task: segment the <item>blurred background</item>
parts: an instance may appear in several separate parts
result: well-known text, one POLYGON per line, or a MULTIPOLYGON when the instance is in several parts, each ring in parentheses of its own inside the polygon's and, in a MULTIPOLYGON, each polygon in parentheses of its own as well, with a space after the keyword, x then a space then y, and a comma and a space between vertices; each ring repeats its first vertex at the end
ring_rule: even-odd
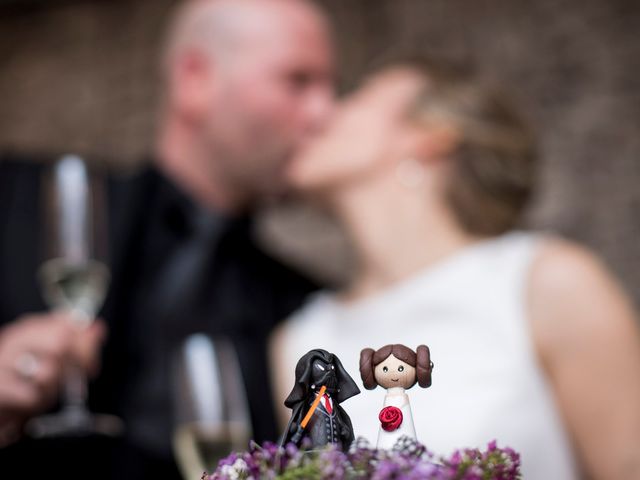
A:
MULTIPOLYGON (((635 300, 640 303, 640 68, 640 2, 630 0, 320 0, 334 22, 339 52, 339 81, 342 90, 352 85, 372 60, 385 52, 417 47, 430 54, 466 61, 507 87, 526 112, 539 136, 543 163, 541 186, 528 216, 529 226, 557 231, 598 251, 623 281, 635 300)), ((111 168, 124 170, 140 164, 151 149, 159 89, 157 60, 167 15, 176 0, 0 0, 0 150, 47 156, 70 151, 107 162, 111 168)), ((337 230, 304 207, 265 208, 259 232, 274 250, 323 277, 340 280, 349 272, 349 253, 337 230)))

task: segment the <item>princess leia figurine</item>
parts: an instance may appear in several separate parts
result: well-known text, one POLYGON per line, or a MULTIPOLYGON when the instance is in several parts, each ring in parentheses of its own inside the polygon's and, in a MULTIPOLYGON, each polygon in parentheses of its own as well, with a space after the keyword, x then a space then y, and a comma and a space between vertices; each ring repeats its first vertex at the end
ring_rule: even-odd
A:
POLYGON ((424 345, 417 346, 416 352, 401 344, 385 345, 376 351, 370 348, 363 349, 360 356, 360 373, 365 388, 371 390, 379 385, 387 390, 382 410, 379 415, 380 426, 377 444, 378 449, 391 449, 401 436, 407 436, 416 440, 416 435, 408 395, 404 392, 418 383, 420 387, 426 388, 431 385, 431 375, 433 364, 430 359, 430 352, 428 347, 424 345))

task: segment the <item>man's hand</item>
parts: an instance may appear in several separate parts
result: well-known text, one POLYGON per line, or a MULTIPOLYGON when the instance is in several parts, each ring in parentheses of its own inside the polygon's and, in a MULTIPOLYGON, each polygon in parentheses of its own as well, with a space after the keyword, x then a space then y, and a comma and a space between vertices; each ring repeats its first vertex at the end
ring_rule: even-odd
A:
POLYGON ((75 326, 69 314, 57 313, 31 314, 22 317, 0 329, 0 444, 7 443, 18 430, 23 421, 32 416, 45 410, 53 404, 58 396, 64 373, 64 367, 70 362, 81 368, 89 374, 94 374, 98 371, 99 350, 104 340, 106 331, 103 322, 97 321, 87 328, 79 328, 75 326))

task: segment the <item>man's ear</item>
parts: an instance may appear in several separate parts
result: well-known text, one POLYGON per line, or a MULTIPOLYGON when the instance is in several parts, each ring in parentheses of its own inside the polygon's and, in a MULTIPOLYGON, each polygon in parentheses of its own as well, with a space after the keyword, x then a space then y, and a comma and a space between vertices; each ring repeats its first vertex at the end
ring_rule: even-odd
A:
POLYGON ((175 61, 171 75, 173 103, 183 117, 196 121, 206 115, 211 107, 212 99, 216 88, 214 66, 211 57, 197 49, 187 49, 175 61))

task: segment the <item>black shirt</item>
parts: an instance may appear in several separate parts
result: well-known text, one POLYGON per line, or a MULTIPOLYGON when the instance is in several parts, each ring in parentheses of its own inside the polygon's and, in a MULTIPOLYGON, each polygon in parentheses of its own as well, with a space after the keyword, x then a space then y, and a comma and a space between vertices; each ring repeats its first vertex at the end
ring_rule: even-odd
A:
MULTIPOLYGON (((253 241, 251 217, 232 219, 204 212, 157 170, 149 168, 132 178, 111 180, 109 185, 111 286, 101 315, 108 324, 109 336, 103 354, 102 371, 90 387, 90 407, 93 411, 112 413, 121 417, 129 427, 125 436, 117 441, 92 440, 78 443, 58 441, 46 446, 44 442, 24 441, 0 451, 0 468, 11 468, 32 459, 45 468, 37 474, 63 474, 72 479, 76 468, 91 471, 92 478, 178 478, 169 444, 175 406, 171 404, 171 358, 185 337, 194 331, 230 338, 239 357, 250 408, 254 438, 259 441, 274 440, 278 437, 274 419, 265 341, 273 327, 295 309, 315 286, 263 252, 253 241), (197 263, 199 268, 188 276, 193 283, 166 307, 157 296, 164 289, 162 279, 173 260, 198 234, 203 216, 208 224, 207 247, 197 263)), ((21 314, 45 309, 34 277, 41 258, 40 166, 0 159, 0 325, 13 321, 21 314)), ((28 478, 28 472, 21 468, 21 478, 28 478)))

